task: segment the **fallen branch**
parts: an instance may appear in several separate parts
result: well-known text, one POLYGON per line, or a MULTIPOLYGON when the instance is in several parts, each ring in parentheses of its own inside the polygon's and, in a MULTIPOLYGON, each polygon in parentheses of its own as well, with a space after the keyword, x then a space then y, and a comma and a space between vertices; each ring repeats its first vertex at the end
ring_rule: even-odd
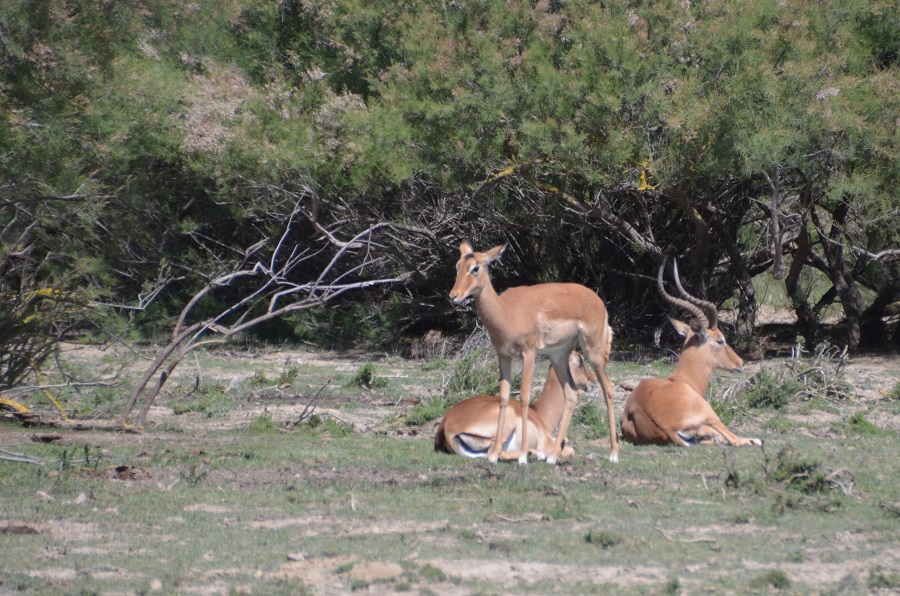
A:
POLYGON ((120 432, 139 434, 140 430, 130 426, 121 424, 110 420, 84 421, 47 417, 37 413, 31 412, 25 413, 15 413, 7 414, 5 417, 16 420, 29 427, 54 428, 78 431, 89 431, 96 430, 120 432))
POLYGON ((23 454, 11 452, 0 449, 0 460, 21 463, 25 463, 39 465, 43 465, 45 464, 44 460, 23 454))
POLYGON ((885 503, 881 502, 880 506, 887 511, 893 513, 898 516, 900 516, 900 510, 899 510, 895 507, 890 506, 885 503))

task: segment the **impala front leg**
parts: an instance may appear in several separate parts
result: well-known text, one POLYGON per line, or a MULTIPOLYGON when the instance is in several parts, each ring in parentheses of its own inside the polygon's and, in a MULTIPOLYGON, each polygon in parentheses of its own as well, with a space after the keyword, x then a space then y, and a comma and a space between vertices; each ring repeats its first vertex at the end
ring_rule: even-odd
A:
POLYGON ((510 459, 518 459, 519 465, 527 465, 528 461, 529 446, 528 439, 528 416, 530 401, 530 389, 533 376, 535 361, 535 352, 526 352, 523 356, 523 366, 520 397, 522 426, 520 448, 518 452, 503 454, 502 457, 510 459))
POLYGON ((512 362, 510 358, 500 357, 500 406, 497 430, 490 448, 487 455, 487 459, 493 463, 497 462, 503 447, 505 422, 506 413, 511 391, 511 366, 512 362))

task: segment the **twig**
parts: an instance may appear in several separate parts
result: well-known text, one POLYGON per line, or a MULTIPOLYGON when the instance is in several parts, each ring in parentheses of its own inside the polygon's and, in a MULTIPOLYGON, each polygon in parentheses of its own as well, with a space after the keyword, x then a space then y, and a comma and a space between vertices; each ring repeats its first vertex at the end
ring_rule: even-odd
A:
POLYGON ((897 509, 886 504, 886 503, 882 502, 881 504, 880 502, 881 509, 882 508, 889 512, 893 513, 898 516, 900 516, 900 510, 897 509))
POLYGON ((332 379, 329 378, 310 399, 310 400, 306 405, 303 411, 297 419, 290 424, 294 426, 298 425, 309 418, 315 413, 316 406, 316 401, 324 389, 331 383, 332 379))
POLYGON ((833 471, 826 477, 826 481, 838 487, 844 495, 851 496, 854 483, 855 477, 849 470, 841 468, 833 471), (845 482, 838 479, 840 477, 845 474, 850 475, 850 480, 845 482))
POLYGON ((661 528, 657 527, 655 529, 665 538, 669 541, 673 541, 675 540, 664 531, 661 528))
POLYGON ((26 463, 40 465, 44 465, 45 461, 44 460, 23 454, 11 452, 0 449, 0 460, 21 463, 26 463))

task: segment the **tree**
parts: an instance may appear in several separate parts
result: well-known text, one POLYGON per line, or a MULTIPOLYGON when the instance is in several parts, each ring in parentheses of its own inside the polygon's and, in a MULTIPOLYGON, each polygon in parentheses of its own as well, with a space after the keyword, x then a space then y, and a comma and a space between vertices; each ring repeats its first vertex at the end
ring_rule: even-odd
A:
POLYGON ((207 282, 185 305, 173 328, 169 342, 148 367, 116 421, 120 425, 126 423, 134 406, 155 375, 159 373, 155 387, 150 390, 136 420, 136 427, 142 427, 148 410, 174 370, 189 353, 199 348, 222 343, 263 323, 299 310, 321 307, 348 291, 403 281, 406 275, 390 278, 371 278, 366 269, 377 269, 380 259, 375 252, 379 244, 374 240, 388 224, 376 224, 356 233, 346 241, 339 238, 343 230, 328 230, 319 224, 315 217, 303 203, 313 203, 315 193, 307 186, 298 196, 293 210, 279 234, 265 235, 252 245, 237 251, 229 250, 220 256, 218 270, 206 275, 207 282), (298 241, 299 220, 305 217, 319 230, 323 243, 317 246, 298 241), (196 320, 195 309, 223 289, 232 289, 231 298, 213 307, 211 313, 196 320), (310 277, 307 263, 328 260, 316 277, 310 277))

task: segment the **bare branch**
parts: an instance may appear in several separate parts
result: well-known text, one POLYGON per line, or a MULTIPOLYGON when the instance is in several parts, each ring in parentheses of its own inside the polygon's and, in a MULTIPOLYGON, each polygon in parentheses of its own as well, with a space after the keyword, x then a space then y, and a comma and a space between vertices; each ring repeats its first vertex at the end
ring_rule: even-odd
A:
POLYGON ((385 222, 376 223, 357 233, 348 241, 341 240, 318 224, 301 207, 300 196, 297 200, 279 238, 264 238, 243 252, 243 258, 228 271, 218 274, 194 295, 184 307, 173 329, 170 343, 152 362, 116 421, 120 425, 126 422, 134 406, 155 375, 159 374, 157 384, 149 391, 136 420, 138 428, 144 423, 147 412, 175 369, 187 354, 201 347, 223 343, 232 337, 262 323, 290 313, 322 305, 349 291, 402 282, 410 277, 411 271, 397 276, 365 280, 355 279, 368 267, 377 265, 382 259, 374 257, 372 250, 384 248, 372 240, 377 231, 392 229, 392 225, 385 222), (291 280, 298 266, 322 252, 294 246, 287 250, 289 239, 298 214, 305 215, 322 234, 327 245, 339 247, 314 280, 300 283, 291 280), (194 308, 215 290, 247 279, 259 279, 257 286, 235 302, 223 308, 219 313, 188 326, 187 321, 194 308), (270 246, 271 254, 250 265, 249 256, 260 253, 270 246), (354 253, 359 260, 341 269, 337 268, 354 253), (269 303, 262 314, 255 308, 264 300, 269 303), (366 249, 360 253, 355 248, 366 249), (292 302, 281 304, 289 298, 292 302))
POLYGON ((11 452, 0 449, 0 460, 7 461, 40 465, 44 465, 45 461, 44 460, 23 454, 11 452))

